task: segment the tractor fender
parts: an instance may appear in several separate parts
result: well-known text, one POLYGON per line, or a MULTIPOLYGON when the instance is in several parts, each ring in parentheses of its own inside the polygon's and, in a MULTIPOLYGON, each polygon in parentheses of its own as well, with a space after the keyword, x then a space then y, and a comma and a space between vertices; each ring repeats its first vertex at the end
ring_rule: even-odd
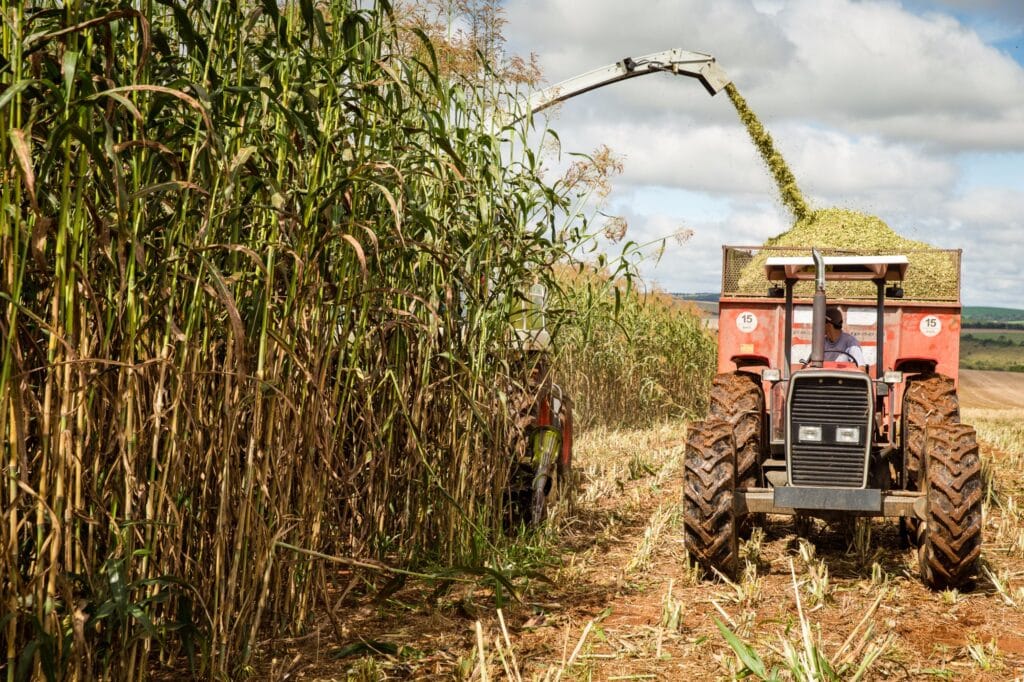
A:
POLYGON ((730 357, 730 361, 736 365, 737 370, 743 369, 747 367, 754 367, 759 366, 770 367, 769 359, 765 355, 751 354, 738 354, 730 357))
POLYGON ((933 358, 919 357, 902 357, 897 359, 894 365, 894 370, 901 371, 905 373, 929 373, 934 372, 937 365, 937 360, 933 358))

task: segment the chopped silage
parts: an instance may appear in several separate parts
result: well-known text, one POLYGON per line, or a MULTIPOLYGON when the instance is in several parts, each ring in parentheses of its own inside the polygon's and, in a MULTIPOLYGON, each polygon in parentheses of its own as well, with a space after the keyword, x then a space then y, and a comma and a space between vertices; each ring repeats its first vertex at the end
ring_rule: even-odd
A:
MULTIPOLYGON (((798 247, 805 250, 798 252, 760 251, 741 269, 736 293, 764 295, 769 286, 764 270, 766 259, 772 255, 810 255, 810 248, 816 247, 826 254, 848 253, 894 255, 907 255, 910 264, 903 284, 905 298, 920 300, 957 300, 959 290, 958 265, 955 252, 938 251, 926 243, 901 237, 879 218, 848 209, 828 208, 813 211, 789 230, 768 240, 764 247, 798 247)), ((829 282, 826 291, 830 298, 874 298, 875 286, 867 282, 829 282)), ((810 296, 813 292, 813 283, 806 282, 796 285, 796 296, 810 296)))
MULTIPOLYGON (((906 298, 922 300, 957 300, 959 295, 959 265, 956 253, 939 251, 926 243, 905 238, 896 233, 882 220, 874 216, 847 209, 833 208, 811 210, 807 204, 793 174, 776 148, 770 135, 733 84, 728 84, 726 90, 740 118, 778 187, 783 203, 797 219, 790 230, 767 241, 765 247, 802 247, 804 252, 789 252, 784 255, 810 255, 810 249, 815 246, 825 253, 846 253, 892 255, 907 255, 910 264, 903 285, 906 298)), ((742 266, 735 291, 725 293, 764 295, 770 285, 764 273, 765 260, 773 253, 761 250, 742 266)), ((869 282, 829 282, 826 293, 832 298, 875 298, 875 286, 869 282)), ((797 297, 807 297, 813 294, 813 283, 805 282, 794 287, 797 297)))
POLYGON ((726 86, 726 91, 762 159, 768 168, 779 189, 782 201, 798 220, 807 216, 810 211, 791 171, 781 154, 775 147, 771 136, 732 83, 726 86))

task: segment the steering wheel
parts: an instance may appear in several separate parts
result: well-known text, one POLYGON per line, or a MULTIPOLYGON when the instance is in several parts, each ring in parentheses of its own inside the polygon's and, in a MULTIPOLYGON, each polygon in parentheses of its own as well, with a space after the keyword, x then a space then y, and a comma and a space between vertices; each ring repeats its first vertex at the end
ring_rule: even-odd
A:
MULTIPOLYGON (((860 366, 860 363, 849 353, 845 351, 839 350, 829 350, 824 352, 827 354, 833 353, 836 354, 841 354, 847 356, 856 366, 860 366)), ((840 359, 834 358, 830 361, 841 361, 840 359)))
MULTIPOLYGON (((840 354, 847 356, 854 365, 859 367, 861 366, 853 356, 849 353, 845 351, 839 350, 830 350, 825 352, 825 354, 833 353, 840 354)), ((801 362, 801 369, 806 368, 811 360, 805 359, 803 360, 798 360, 798 362, 801 362)), ((834 358, 825 361, 841 361, 834 358)))

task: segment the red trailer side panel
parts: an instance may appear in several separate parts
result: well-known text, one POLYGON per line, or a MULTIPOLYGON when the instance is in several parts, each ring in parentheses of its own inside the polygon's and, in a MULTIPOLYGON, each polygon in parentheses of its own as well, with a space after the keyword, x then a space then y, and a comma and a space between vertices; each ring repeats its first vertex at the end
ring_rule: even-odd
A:
MULTIPOLYGON (((887 300, 885 304, 885 331, 883 369, 893 369, 900 360, 926 359, 936 362, 936 371, 956 379, 958 375, 960 323, 960 305, 956 303, 936 304, 887 300)), ((719 307, 719 335, 718 372, 728 372, 737 369, 731 358, 740 355, 761 355, 767 357, 771 367, 780 367, 784 364, 785 322, 785 304, 779 299, 729 297, 721 299, 719 307)), ((861 301, 835 301, 844 314, 844 330, 854 335, 860 343, 867 363, 873 368, 877 363, 876 308, 861 301)), ((791 363, 801 364, 810 354, 812 313, 811 301, 802 300, 794 303, 794 312, 791 363)))

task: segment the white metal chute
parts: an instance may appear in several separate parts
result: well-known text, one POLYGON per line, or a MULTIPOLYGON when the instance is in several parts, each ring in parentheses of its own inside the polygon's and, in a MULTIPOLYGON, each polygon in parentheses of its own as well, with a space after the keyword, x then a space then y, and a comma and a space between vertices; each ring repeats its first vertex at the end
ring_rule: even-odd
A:
POLYGON ((714 95, 729 84, 730 80, 712 56, 676 48, 635 58, 628 57, 613 64, 593 70, 566 80, 531 95, 527 102, 526 111, 536 113, 552 105, 578 95, 619 81, 659 72, 686 76, 698 79, 710 94, 714 95))

